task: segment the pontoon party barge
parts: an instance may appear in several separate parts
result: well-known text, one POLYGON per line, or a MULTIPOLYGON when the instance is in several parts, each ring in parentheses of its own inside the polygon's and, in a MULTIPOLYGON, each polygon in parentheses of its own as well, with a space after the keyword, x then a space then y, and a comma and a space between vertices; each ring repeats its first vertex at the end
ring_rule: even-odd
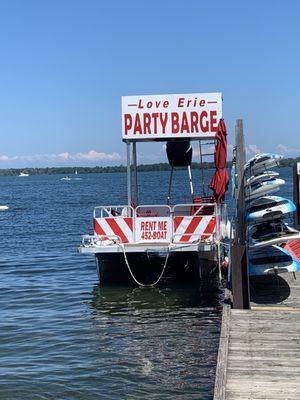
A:
POLYGON ((226 231, 227 222, 226 207, 223 201, 228 181, 226 166, 226 128, 222 116, 222 93, 186 94, 184 95, 126 96, 122 98, 122 137, 127 147, 127 194, 128 200, 126 205, 103 205, 95 207, 93 216, 94 234, 84 236, 78 252, 95 255, 100 284, 136 284, 142 286, 154 285, 167 280, 181 283, 196 282, 219 274, 223 253, 222 241, 226 231), (167 199, 166 204, 145 205, 138 203, 137 142, 165 141, 168 159, 171 167, 167 199), (207 196, 203 179, 203 194, 195 196, 191 171, 192 153, 191 141, 199 141, 200 163, 203 178, 203 159, 206 155, 204 149, 215 145, 214 157, 216 165, 216 171, 210 186, 213 190, 211 196, 207 196), (184 167, 188 168, 191 202, 186 204, 171 204, 170 196, 171 192, 173 172, 176 167, 184 167))

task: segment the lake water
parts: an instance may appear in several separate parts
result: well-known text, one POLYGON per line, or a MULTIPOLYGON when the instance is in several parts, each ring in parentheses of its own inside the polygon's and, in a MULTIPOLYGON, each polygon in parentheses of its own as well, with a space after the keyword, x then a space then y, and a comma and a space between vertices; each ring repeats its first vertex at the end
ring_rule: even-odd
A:
MULTIPOLYGON (((112 287, 108 288, 99 287, 94 258, 77 254, 76 250, 81 235, 92 232, 92 208, 97 205, 126 204, 126 174, 92 174, 79 176, 79 180, 61 181, 61 176, 0 177, 0 204, 9 204, 9 211, 0 213, 1 231, 0 283, 1 287, 0 302, 0 399, 212 399, 220 326, 221 308, 220 293, 208 293, 201 287, 178 288, 170 287, 148 289, 112 287)), ((166 203, 168 173, 140 173, 141 203, 166 203)), ((179 171, 174 178, 177 196, 173 197, 174 202, 189 201, 189 189, 186 171, 179 171)), ((281 174, 288 181, 282 193, 291 197, 291 169, 282 169, 281 174)), ((201 186, 199 172, 194 172, 197 193, 201 186)), ((206 171, 207 183, 211 173, 206 171)))

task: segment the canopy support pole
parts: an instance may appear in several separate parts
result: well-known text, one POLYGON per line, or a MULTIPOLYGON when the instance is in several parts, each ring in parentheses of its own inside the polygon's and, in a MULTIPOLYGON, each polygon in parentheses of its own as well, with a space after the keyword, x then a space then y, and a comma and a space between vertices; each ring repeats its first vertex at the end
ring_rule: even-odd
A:
POLYGON ((133 142, 132 154, 133 160, 133 170, 134 188, 134 197, 133 195, 134 201, 134 205, 137 206, 138 204, 138 185, 137 166, 137 157, 136 146, 136 142, 133 142))
POLYGON ((173 171, 174 167, 172 166, 171 165, 171 170, 169 182, 168 194, 167 199, 167 205, 171 204, 170 203, 171 188, 172 184, 173 171))
POLYGON ((206 195, 205 184, 204 179, 204 175, 203 160, 202 149, 201 140, 199 140, 199 147, 200 163, 201 174, 202 184, 202 193, 205 197, 206 195))
POLYGON ((193 184, 191 171, 191 167, 189 164, 188 167, 189 181, 191 193, 192 199, 194 199, 194 193, 193 184))
POLYGON ((127 196, 128 206, 131 206, 131 168, 130 151, 130 142, 128 141, 126 142, 127 152, 127 196))

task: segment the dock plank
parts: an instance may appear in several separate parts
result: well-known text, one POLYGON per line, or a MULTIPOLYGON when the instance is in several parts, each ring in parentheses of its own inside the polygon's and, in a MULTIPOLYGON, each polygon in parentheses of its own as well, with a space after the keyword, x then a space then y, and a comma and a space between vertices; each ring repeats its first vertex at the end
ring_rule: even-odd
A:
MULTIPOLYGON (((227 328, 227 347, 226 352, 222 351, 221 364, 224 368, 222 381, 224 388, 215 393, 214 400, 300 400, 300 276, 298 275, 296 281, 293 276, 288 276, 287 281, 283 281, 282 277, 272 277, 277 286, 273 287, 260 282, 255 289, 255 296, 252 296, 252 310, 235 310, 231 309, 226 311, 226 320, 221 324, 227 328), (289 297, 281 293, 280 288, 284 288, 285 293, 289 293, 289 297), (268 289, 272 295, 268 295, 268 289)), ((217 367, 217 375, 219 371, 217 367)))

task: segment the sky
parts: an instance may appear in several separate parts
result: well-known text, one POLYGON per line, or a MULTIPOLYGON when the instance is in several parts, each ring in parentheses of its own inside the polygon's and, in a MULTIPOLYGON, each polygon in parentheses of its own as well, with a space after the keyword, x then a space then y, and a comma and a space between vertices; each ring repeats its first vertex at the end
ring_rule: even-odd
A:
MULTIPOLYGON (((119 165, 125 163, 125 146, 121 140, 121 96, 146 94, 223 92, 223 113, 229 134, 229 144, 234 143, 234 125, 237 118, 243 118, 248 157, 262 151, 275 152, 294 157, 300 156, 300 130, 298 118, 300 107, 300 2, 296 0, 277 1, 271 0, 258 1, 148 0, 107 1, 97 0, 2 0, 0 4, 0 127, 1 137, 0 168, 14 167, 119 165)), ((138 145, 140 163, 167 161, 162 143, 138 145)))

